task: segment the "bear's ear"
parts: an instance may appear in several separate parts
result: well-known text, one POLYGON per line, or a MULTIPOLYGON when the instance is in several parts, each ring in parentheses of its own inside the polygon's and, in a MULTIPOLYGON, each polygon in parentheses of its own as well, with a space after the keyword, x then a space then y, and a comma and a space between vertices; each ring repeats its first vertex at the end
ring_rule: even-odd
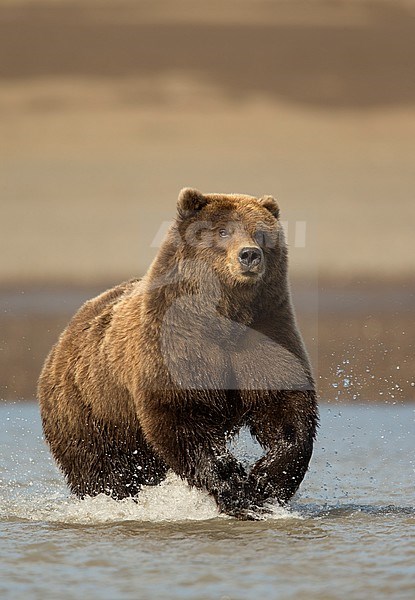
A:
POLYGON ((177 206, 178 212, 180 217, 184 218, 189 216, 194 213, 202 209, 208 202, 208 200, 202 193, 195 189, 189 188, 183 188, 180 192, 178 198, 177 206))
POLYGON ((263 196, 263 197, 259 199, 259 203, 270 212, 277 219, 278 219, 280 214, 280 210, 277 201, 271 196, 263 196))

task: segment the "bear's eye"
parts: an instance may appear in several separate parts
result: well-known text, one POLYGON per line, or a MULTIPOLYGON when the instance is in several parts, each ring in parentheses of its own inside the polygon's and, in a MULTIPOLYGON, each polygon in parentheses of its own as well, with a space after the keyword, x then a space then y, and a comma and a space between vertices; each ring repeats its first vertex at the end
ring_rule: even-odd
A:
POLYGON ((255 235, 255 241, 261 246, 266 246, 267 244, 267 234, 263 231, 258 231, 255 235))
POLYGON ((230 234, 228 230, 224 228, 220 229, 219 230, 219 235, 221 238, 225 238, 229 237, 230 234))

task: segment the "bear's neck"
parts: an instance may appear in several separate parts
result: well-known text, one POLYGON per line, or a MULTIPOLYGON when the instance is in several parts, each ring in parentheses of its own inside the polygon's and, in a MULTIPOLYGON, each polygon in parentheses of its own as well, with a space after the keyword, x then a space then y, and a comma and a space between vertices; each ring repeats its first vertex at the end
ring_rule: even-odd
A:
POLYGON ((195 305, 202 305, 216 311, 222 316, 232 321, 246 325, 250 325, 275 317, 278 312, 282 311, 291 313, 291 304, 286 269, 280 267, 255 283, 241 283, 237 282, 232 285, 222 282, 219 279, 206 263, 186 260, 181 260, 167 248, 160 252, 153 263, 144 279, 144 288, 143 309, 162 319, 164 314, 171 307, 172 303, 181 298, 194 299, 195 305))

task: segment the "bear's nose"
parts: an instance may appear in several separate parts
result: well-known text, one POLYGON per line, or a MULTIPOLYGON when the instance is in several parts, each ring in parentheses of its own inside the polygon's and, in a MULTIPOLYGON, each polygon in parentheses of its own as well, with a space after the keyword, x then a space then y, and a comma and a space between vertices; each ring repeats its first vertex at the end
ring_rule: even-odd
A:
POLYGON ((240 263, 244 270, 249 270, 257 266, 261 263, 262 259, 262 252, 260 248, 256 247, 244 247, 239 251, 238 259, 240 263))

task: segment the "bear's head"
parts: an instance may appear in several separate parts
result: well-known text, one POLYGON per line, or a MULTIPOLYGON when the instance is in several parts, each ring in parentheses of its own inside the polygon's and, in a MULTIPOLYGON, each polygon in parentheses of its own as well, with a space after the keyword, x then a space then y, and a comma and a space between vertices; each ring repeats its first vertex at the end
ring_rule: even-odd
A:
POLYGON ((208 265, 223 284, 230 286, 241 285, 250 286, 273 279, 277 273, 285 273, 286 265, 286 247, 282 227, 279 221, 279 208, 275 199, 269 195, 258 199, 252 196, 232 194, 203 194, 197 190, 185 187, 179 194, 175 227, 179 235, 179 254, 187 260, 208 265))

